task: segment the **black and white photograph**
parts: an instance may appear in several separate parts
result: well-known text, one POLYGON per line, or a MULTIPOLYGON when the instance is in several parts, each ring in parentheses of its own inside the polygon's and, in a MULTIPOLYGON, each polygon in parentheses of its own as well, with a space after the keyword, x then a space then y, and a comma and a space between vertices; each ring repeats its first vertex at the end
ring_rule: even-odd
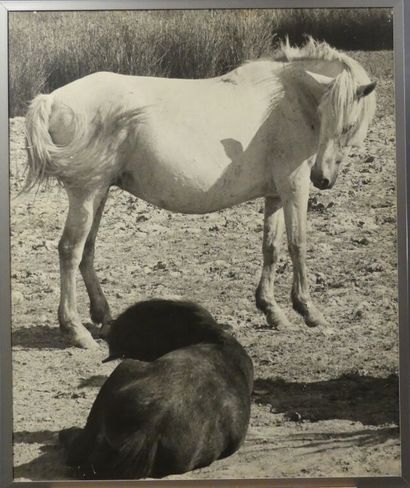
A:
POLYGON ((402 471, 399 388, 399 280, 397 194, 394 25, 397 21, 390 7, 357 7, 352 8, 273 8, 77 10, 29 10, 8 12, 9 135, 13 452, 14 481, 67 480, 224 480, 399 477, 402 471))

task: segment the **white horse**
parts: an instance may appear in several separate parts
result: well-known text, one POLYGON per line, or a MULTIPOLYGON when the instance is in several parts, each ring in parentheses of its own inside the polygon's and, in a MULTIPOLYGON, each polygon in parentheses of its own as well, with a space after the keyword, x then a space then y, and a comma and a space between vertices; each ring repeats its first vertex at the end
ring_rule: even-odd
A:
POLYGON ((47 95, 39 95, 31 103, 26 119, 29 170, 26 185, 28 189, 50 177, 58 178, 68 193, 69 209, 64 231, 59 244, 61 293, 58 316, 61 328, 75 346, 92 347, 96 343, 82 324, 77 311, 75 275, 79 267, 89 295, 91 316, 94 322, 105 324, 112 318, 93 266, 95 240, 109 187, 115 185, 161 208, 176 212, 200 214, 216 211, 259 197, 265 197, 263 252, 263 269, 255 300, 272 327, 286 327, 289 323, 274 297, 274 269, 277 262, 284 220, 286 226, 289 251, 292 259, 294 276, 291 296, 294 309, 301 314, 308 326, 326 325, 325 319, 310 299, 305 261, 307 205, 310 181, 320 189, 331 188, 335 183, 344 147, 362 143, 375 110, 374 85, 358 62, 322 43, 309 39, 303 48, 293 48, 286 41, 272 60, 258 60, 247 63, 220 77, 196 80, 137 77, 105 72, 96 73, 73 82, 47 95))

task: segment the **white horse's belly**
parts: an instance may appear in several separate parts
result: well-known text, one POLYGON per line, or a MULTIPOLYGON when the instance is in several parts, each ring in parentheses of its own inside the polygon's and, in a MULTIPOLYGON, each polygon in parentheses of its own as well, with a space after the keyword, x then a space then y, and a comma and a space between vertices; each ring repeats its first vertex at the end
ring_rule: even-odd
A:
POLYGON ((217 165, 212 160, 202 161, 194 158, 190 161, 181 159, 170 166, 154 160, 134 161, 132 171, 126 170, 120 177, 119 184, 123 189, 146 201, 165 209, 176 212, 199 214, 206 213, 229 207, 265 194, 263 182, 247 177, 245 168, 237 170, 239 176, 235 179, 228 168, 224 171, 217 173, 219 177, 215 178, 217 172, 213 171, 217 165), (208 174, 203 171, 205 163, 210 170, 208 174), (183 171, 182 167, 190 166, 190 171, 183 171), (239 172, 243 173, 242 178, 239 172))
POLYGON ((212 137, 208 134, 205 143, 198 133, 174 127, 172 132, 162 131, 142 130, 133 154, 129 157, 119 181, 119 186, 140 198, 168 210, 185 213, 206 213, 225 208, 264 195, 266 191, 266 175, 263 157, 258 161, 250 161, 241 143, 234 138, 222 139, 216 134, 212 137))
MULTIPOLYGON (((230 191, 229 185, 226 189, 226 193, 221 193, 215 189, 211 188, 206 191, 199 189, 194 189, 191 185, 187 186, 182 183, 175 181, 168 185, 166 191, 163 191, 163 185, 161 180, 152 179, 148 184, 141 185, 141 182, 137 182, 126 173, 120 183, 121 188, 138 197, 161 208, 174 212, 193 214, 202 214, 212 212, 233 206, 248 200, 250 200, 265 195, 264 190, 255 188, 253 193, 249 192, 239 193, 230 191)), ((227 186, 225 182, 222 186, 227 186)))

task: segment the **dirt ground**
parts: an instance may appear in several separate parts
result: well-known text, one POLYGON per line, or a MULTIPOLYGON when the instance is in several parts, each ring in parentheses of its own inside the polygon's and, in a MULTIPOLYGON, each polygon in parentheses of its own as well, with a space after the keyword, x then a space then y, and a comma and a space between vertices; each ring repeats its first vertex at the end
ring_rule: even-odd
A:
MULTIPOLYGON (((342 167, 336 186, 329 193, 312 190, 308 218, 308 262, 313 297, 327 317, 335 333, 329 335, 306 327, 290 305, 291 265, 285 248, 278 267, 276 296, 295 326, 292 330, 275 332, 268 328, 254 304, 254 293, 260 274, 262 258, 263 200, 252 201, 228 210, 204 216, 187 216, 162 211, 118 190, 112 189, 97 241, 96 267, 114 315, 136 301, 148 297, 178 296, 197 301, 210 310, 221 323, 228 324, 254 360, 255 382, 251 420, 246 441, 235 455, 204 468, 172 479, 319 477, 400 475, 400 453, 398 419, 398 358, 395 136, 393 90, 393 52, 352 53, 378 82, 378 110, 364 147, 353 150, 342 167)), ((118 362, 100 364, 107 352, 105 343, 100 341, 98 349, 92 352, 69 347, 59 335, 56 312, 59 298, 58 244, 67 209, 66 194, 57 188, 24 194, 12 201, 11 221, 12 233, 14 448, 15 478, 21 480, 72 479, 73 474, 65 467, 63 453, 56 436, 60 428, 83 425, 99 388, 118 362)), ((13 199, 22 185, 25 159, 22 118, 11 119, 11 182, 13 199)), ((84 321, 89 321, 87 295, 79 278, 79 309, 84 321)))

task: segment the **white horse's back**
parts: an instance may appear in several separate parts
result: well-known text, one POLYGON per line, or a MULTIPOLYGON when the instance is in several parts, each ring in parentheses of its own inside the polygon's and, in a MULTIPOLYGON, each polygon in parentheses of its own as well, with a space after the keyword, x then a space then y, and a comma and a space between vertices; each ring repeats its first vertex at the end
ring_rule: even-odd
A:
MULTIPOLYGON (((272 62, 261 62, 243 66, 226 76, 202 80, 186 80, 128 76, 102 72, 85 77, 55 91, 52 95, 56 113, 51 117, 50 131, 54 136, 56 144, 66 144, 66 134, 70 132, 70 116, 65 117, 66 126, 62 127, 62 115, 70 108, 74 114, 84 114, 91 124, 94 117, 125 113, 141 110, 142 114, 137 125, 131 122, 123 127, 129 141, 124 147, 119 161, 115 183, 137 196, 169 210, 191 213, 203 213, 231 206, 247 199, 261 196, 266 192, 265 161, 259 154, 265 151, 266 137, 257 133, 263 131, 269 110, 283 99, 283 88, 274 73, 279 64, 272 62)), ((93 162, 98 168, 99 160, 93 162)))

